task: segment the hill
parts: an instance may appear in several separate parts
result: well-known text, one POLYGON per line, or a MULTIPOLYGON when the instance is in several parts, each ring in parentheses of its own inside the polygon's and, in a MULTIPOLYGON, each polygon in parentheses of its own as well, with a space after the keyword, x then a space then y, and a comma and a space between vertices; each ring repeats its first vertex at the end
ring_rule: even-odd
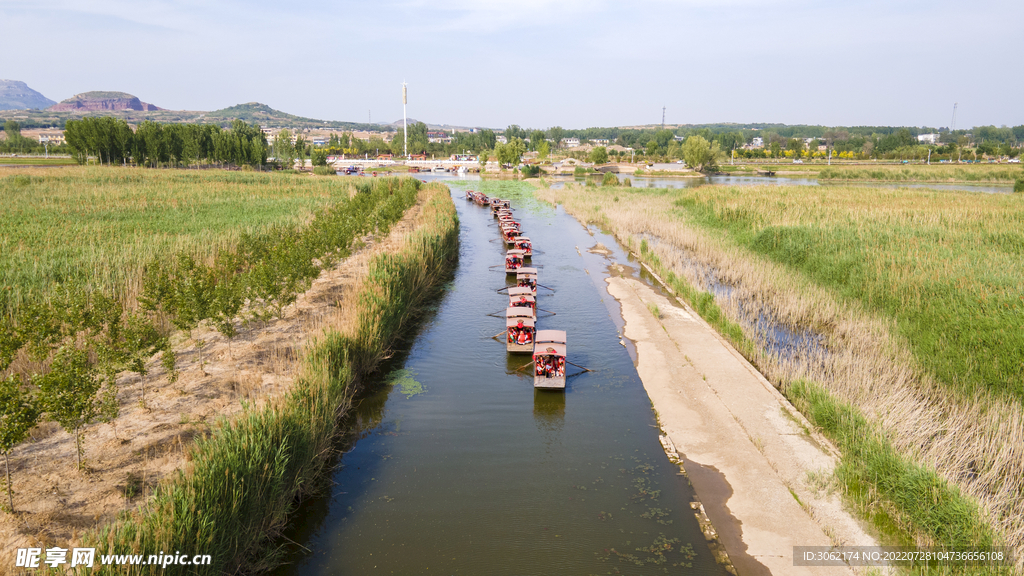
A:
POLYGON ((49 107, 50 111, 99 111, 112 110, 158 111, 163 109, 148 103, 143 102, 136 96, 122 92, 112 91, 93 91, 79 94, 49 107))
POLYGON ((0 80, 0 110, 44 109, 56 103, 47 98, 40 93, 28 87, 25 82, 13 80, 0 80))
POLYGON ((346 130, 368 130, 375 131, 388 130, 389 127, 376 124, 330 121, 321 120, 297 116, 276 110, 265 104, 257 102, 249 102, 206 113, 203 122, 210 122, 218 120, 227 121, 237 119, 252 123, 256 123, 264 127, 301 128, 330 128, 346 130))

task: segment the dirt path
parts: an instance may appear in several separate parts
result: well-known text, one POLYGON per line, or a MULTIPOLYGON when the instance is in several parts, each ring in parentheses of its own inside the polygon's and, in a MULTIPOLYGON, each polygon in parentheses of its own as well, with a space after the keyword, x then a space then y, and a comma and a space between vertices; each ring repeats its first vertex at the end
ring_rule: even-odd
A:
POLYGON ((422 207, 422 199, 396 224, 386 238, 364 237, 359 251, 324 273, 277 319, 251 328, 236 322, 239 335, 229 341, 207 325, 174 337, 179 377, 172 383, 157 354, 147 364, 147 377, 127 372, 118 376, 120 415, 113 424, 90 425, 85 432, 86 471, 76 470, 75 438, 50 421, 35 427, 32 439, 13 449, 11 458, 16 514, 0 513, 0 575, 13 568, 15 548, 32 546, 69 548, 83 532, 115 518, 119 512, 139 506, 160 482, 187 466, 188 448, 194 438, 208 433, 215 420, 240 413, 246 404, 261 404, 291 388, 306 339, 320 331, 324 317, 346 315, 348 298, 356 291, 373 256, 392 249, 411 230, 422 207), (198 338, 204 341, 202 366, 195 343, 198 338))
POLYGON ((793 565, 793 546, 878 545, 842 507, 838 499, 811 477, 827 478, 836 461, 834 449, 824 439, 809 432, 811 428, 799 412, 731 346, 689 308, 656 292, 645 284, 629 277, 608 277, 609 293, 619 301, 625 323, 625 336, 635 343, 638 356, 637 370, 650 397, 668 441, 667 451, 677 451, 684 468, 739 576, 853 574, 849 568, 801 567, 793 565), (647 305, 658 306, 659 319, 647 305))

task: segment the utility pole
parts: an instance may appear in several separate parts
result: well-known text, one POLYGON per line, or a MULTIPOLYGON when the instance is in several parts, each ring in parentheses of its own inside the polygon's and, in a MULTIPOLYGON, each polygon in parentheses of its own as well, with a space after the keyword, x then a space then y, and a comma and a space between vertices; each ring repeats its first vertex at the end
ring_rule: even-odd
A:
POLYGON ((408 159, 407 142, 408 144, 407 121, 406 107, 407 103, 407 86, 405 82, 403 82, 403 120, 404 142, 404 156, 408 159))
POLYGON ((952 137, 952 134, 955 130, 955 126, 957 110, 958 103, 954 103, 953 112, 950 128, 950 134, 952 137))
POLYGON ((665 114, 666 108, 667 107, 663 106, 663 113, 661 125, 662 130, 666 129, 665 128, 665 114))

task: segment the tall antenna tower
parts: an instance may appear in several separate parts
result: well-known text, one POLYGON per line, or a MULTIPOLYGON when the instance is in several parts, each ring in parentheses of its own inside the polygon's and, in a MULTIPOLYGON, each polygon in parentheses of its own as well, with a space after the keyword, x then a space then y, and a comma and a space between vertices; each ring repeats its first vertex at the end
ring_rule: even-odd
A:
POLYGON ((957 110, 958 103, 954 103, 952 118, 950 128, 950 133, 952 134, 955 129, 955 126, 957 110))
POLYGON ((666 108, 667 107, 663 106, 663 113, 662 117, 661 128, 664 129, 665 127, 665 114, 666 108))
POLYGON ((404 156, 408 159, 408 153, 407 146, 408 142, 407 125, 407 116, 406 112, 407 98, 407 86, 405 82, 403 82, 403 121, 404 143, 404 156))

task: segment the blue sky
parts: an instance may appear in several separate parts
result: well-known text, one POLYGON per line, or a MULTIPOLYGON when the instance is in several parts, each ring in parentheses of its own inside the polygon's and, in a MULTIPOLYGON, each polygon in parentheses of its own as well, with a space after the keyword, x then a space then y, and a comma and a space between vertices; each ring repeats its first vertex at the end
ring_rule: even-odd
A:
POLYGON ((401 118, 401 82, 409 82, 409 117, 436 123, 503 128, 509 124, 541 128, 557 125, 572 128, 660 123, 663 105, 668 123, 773 122, 792 124, 949 126, 954 101, 959 103, 957 126, 1024 124, 1024 3, 1019 0, 942 1, 672 0, 607 1, 551 0, 383 0, 376 2, 301 2, 165 0, 0 0, 0 28, 5 39, 0 78, 21 80, 55 101, 89 90, 121 90, 164 108, 208 111, 254 100, 293 114, 333 120, 392 121, 401 118))

